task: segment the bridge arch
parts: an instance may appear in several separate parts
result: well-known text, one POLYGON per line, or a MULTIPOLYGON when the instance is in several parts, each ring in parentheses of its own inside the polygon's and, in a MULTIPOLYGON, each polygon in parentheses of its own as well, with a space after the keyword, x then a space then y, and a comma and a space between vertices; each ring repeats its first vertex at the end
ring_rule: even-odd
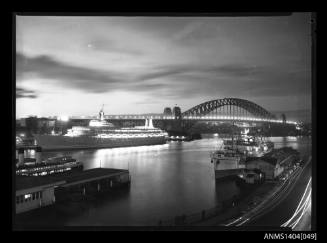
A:
POLYGON ((235 98, 225 98, 221 99, 217 99, 205 102, 198 105, 182 113, 182 117, 188 116, 201 115, 205 115, 218 108, 224 106, 237 106, 247 111, 253 115, 257 117, 268 119, 273 119, 276 117, 275 116, 262 107, 258 105, 253 102, 243 99, 235 98))

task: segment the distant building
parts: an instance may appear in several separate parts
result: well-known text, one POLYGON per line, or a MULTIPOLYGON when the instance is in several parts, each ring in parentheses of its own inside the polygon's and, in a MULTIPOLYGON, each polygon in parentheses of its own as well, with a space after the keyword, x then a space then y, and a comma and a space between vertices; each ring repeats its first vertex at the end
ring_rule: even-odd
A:
POLYGON ((26 127, 26 119, 25 118, 21 118, 21 119, 16 120, 16 126, 21 127, 26 127))
POLYGON ((38 129, 38 118, 36 116, 32 116, 30 117, 29 117, 25 119, 26 123, 26 126, 29 131, 33 133, 37 133, 38 129))
POLYGON ((58 179, 50 179, 30 177, 16 177, 16 214, 28 211, 34 209, 50 205, 55 203, 54 187, 65 183, 65 181, 58 179))
POLYGON ((170 107, 166 107, 164 110, 164 113, 162 113, 166 116, 171 116, 172 115, 172 111, 170 107))
POLYGON ((55 125, 55 120, 51 120, 47 118, 39 118, 38 121, 38 128, 44 127, 49 128, 53 128, 55 125))
POLYGON ((265 175, 266 179, 274 179, 279 176, 280 176, 282 172, 286 169, 291 167, 293 164, 293 162, 297 160, 299 155, 299 152, 289 147, 285 147, 283 148, 274 150, 274 151, 269 153, 262 157, 258 158, 250 158, 252 157, 247 158, 246 163, 246 169, 252 170, 257 169, 261 170, 265 175))

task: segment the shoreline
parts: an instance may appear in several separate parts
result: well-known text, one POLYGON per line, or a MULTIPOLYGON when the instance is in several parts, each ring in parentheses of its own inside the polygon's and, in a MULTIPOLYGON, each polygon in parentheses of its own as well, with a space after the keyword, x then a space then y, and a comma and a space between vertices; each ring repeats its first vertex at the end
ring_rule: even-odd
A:
POLYGON ((166 141, 162 143, 144 144, 136 145, 128 145, 120 146, 122 145, 112 146, 105 146, 107 145, 101 146, 97 145, 93 146, 79 146, 63 147, 49 148, 45 148, 41 146, 43 152, 56 152, 67 151, 84 150, 88 150, 107 149, 119 148, 132 147, 136 147, 147 146, 162 145, 166 144, 167 141, 166 141))

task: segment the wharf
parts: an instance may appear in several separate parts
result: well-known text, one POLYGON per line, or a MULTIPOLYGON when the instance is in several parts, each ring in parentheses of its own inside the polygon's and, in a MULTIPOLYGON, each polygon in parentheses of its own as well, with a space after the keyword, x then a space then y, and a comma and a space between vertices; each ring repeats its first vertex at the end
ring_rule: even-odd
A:
POLYGON ((131 179, 128 170, 105 168, 97 168, 93 169, 80 171, 74 171, 44 176, 16 176, 16 213, 19 213, 53 204, 59 201, 65 201, 74 200, 74 198, 86 198, 87 196, 109 191, 112 189, 118 188, 122 186, 129 185, 131 179))

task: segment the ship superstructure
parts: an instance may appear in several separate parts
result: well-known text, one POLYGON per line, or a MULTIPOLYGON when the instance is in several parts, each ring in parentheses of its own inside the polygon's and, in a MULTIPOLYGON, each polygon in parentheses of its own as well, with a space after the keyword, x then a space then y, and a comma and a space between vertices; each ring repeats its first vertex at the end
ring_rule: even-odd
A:
POLYGON ((215 176, 216 179, 222 179, 227 177, 234 176, 242 174, 246 167, 245 162, 247 157, 262 157, 273 149, 274 145, 272 142, 266 141, 257 138, 253 136, 249 136, 246 134, 235 136, 233 130, 230 138, 224 138, 221 146, 215 151, 210 154, 212 164, 214 164, 215 176))
POLYGON ((224 148, 226 149, 220 149, 215 151, 210 154, 211 159, 211 163, 213 163, 214 164, 215 176, 216 179, 221 179, 236 175, 242 173, 245 168, 245 158, 244 154, 234 149, 228 149, 224 148))
POLYGON ((241 152, 235 148, 230 148, 222 147, 217 150, 211 153, 210 155, 211 159, 211 163, 213 163, 214 164, 215 176, 216 179, 221 179, 236 175, 242 173, 245 168, 245 158, 246 158, 245 154, 241 152))
POLYGON ((232 149, 234 147, 240 152, 252 157, 260 157, 267 153, 269 153, 274 148, 274 144, 272 142, 263 140, 262 138, 260 139, 254 136, 250 136, 245 135, 237 137, 237 139, 230 140, 226 139, 224 141, 224 147, 228 149, 232 149))

